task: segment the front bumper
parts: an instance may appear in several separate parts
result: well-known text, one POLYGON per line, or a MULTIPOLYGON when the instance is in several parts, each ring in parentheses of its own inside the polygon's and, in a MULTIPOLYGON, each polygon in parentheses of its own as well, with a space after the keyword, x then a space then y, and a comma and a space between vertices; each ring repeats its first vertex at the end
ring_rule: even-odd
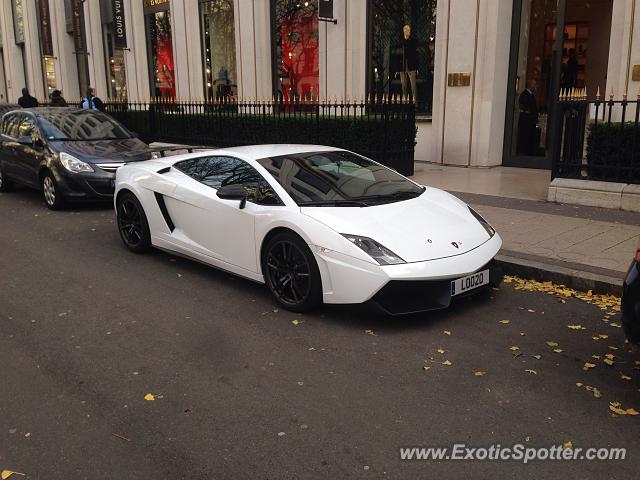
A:
POLYGON ((315 247, 314 251, 322 278, 324 302, 338 304, 358 304, 372 301, 388 313, 399 314, 430 310, 448 307, 451 301, 450 285, 452 280, 480 271, 488 267, 490 271, 490 283, 495 284, 500 282, 501 274, 492 262, 503 242, 497 233, 485 243, 468 252, 455 256, 427 261, 385 266, 370 263, 332 251, 328 251, 315 247))
POLYGON ((95 172, 77 173, 68 172, 65 168, 57 168, 54 172, 59 190, 67 200, 112 201, 115 188, 115 172, 109 172, 102 170, 98 167, 94 166, 95 172))
POLYGON ((622 322, 625 333, 630 343, 640 346, 640 263, 634 261, 629 269, 623 286, 622 305, 622 322))

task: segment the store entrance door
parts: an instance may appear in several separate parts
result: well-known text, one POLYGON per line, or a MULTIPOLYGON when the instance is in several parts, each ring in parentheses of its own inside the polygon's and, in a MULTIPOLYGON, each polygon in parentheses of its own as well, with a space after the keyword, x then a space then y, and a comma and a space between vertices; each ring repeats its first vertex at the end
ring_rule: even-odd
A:
POLYGON ((503 152, 503 165, 521 167, 551 169, 550 145, 553 114, 560 88, 586 88, 588 97, 594 97, 599 87, 603 93, 605 88, 611 25, 612 0, 592 0, 588 2, 576 0, 514 0, 511 47, 504 147, 503 152), (562 38, 557 38, 557 32, 563 32, 562 38))

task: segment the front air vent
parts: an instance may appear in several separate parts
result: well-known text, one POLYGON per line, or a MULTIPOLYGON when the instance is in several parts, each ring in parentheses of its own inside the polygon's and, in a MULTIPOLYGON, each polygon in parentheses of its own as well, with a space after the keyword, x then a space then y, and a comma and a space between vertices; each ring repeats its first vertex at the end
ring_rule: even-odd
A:
POLYGON ((165 201, 163 195, 155 191, 154 194, 163 217, 170 231, 172 232, 175 230, 175 226, 171 218, 167 209, 165 201))
POLYGON ((100 163, 96 164, 99 168, 105 171, 110 172, 112 173, 117 171, 120 167, 124 166, 126 164, 123 162, 116 162, 112 163, 100 163))
POLYGON ((169 172, 171 168, 170 166, 166 167, 165 167, 157 171, 158 174, 164 174, 169 172))

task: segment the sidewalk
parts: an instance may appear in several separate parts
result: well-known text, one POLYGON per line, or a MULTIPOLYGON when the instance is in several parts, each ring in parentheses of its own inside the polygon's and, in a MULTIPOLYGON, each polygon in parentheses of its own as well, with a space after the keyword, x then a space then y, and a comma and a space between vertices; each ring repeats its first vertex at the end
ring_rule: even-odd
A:
POLYGON ((549 171, 500 167, 489 169, 474 169, 425 164, 416 164, 416 173, 412 178, 419 183, 440 188, 454 193, 477 209, 499 232, 504 241, 501 257, 507 261, 544 279, 566 280, 571 277, 574 284, 578 283, 584 288, 593 288, 618 292, 636 248, 640 243, 640 214, 607 209, 549 203, 545 201, 549 177, 549 171))

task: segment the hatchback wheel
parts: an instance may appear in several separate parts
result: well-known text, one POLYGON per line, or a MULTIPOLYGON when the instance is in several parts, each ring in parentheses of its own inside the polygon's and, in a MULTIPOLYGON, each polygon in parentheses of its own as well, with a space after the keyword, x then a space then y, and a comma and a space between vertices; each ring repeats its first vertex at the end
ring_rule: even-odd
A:
POLYGON ((52 210, 61 210, 64 206, 64 199, 60 193, 55 179, 51 172, 45 172, 42 176, 42 190, 46 206, 52 210))
POLYGON ((2 170, 1 168, 0 171, 0 192, 6 192, 11 190, 13 186, 13 184, 7 177, 2 170))
POLYGON ((126 247, 134 253, 142 253, 148 250, 151 245, 151 237, 147 219, 142 206, 136 197, 131 193, 124 193, 118 198, 116 211, 117 215, 117 222, 121 238, 126 247))
POLYGON ((322 302, 322 292, 321 279, 317 264, 313 255, 309 248, 303 240, 295 234, 285 232, 276 235, 270 239, 265 248, 263 258, 263 272, 267 285, 275 299, 286 309, 297 312, 306 312, 316 307, 322 302))

